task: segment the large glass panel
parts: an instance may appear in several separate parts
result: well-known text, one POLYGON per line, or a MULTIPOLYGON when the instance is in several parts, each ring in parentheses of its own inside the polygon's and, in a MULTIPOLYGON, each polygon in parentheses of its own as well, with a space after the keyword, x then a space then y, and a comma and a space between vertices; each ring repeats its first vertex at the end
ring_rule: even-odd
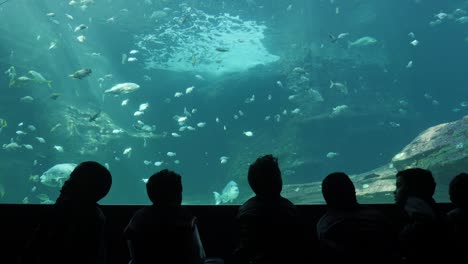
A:
POLYGON ((431 169, 438 183, 437 201, 448 202, 447 185, 456 173, 468 170, 466 157, 468 97, 468 5, 466 1, 411 0, 405 1, 358 0, 186 0, 43 0, 39 1, 0 0, 0 203, 53 203, 71 168, 81 161, 96 160, 107 166, 113 174, 113 187, 101 204, 147 204, 144 179, 166 167, 179 172, 183 178, 185 204, 215 204, 215 192, 222 196, 221 204, 240 204, 252 195, 246 178, 248 167, 257 157, 270 153, 278 157, 284 180, 283 195, 298 203, 322 203, 320 182, 329 172, 342 171, 352 175, 360 200, 365 203, 393 203, 394 173, 402 168, 418 166, 431 169), (235 184, 239 189, 239 195, 231 190, 235 184))

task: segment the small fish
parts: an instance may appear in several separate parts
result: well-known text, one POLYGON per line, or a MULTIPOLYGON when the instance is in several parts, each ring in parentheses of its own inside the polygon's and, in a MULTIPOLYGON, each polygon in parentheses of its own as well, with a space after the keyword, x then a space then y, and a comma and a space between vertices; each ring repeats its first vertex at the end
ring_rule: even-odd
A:
POLYGON ((83 43, 86 39, 87 38, 83 35, 81 35, 77 37, 77 40, 81 43, 83 43))
POLYGON ((146 165, 149 165, 153 162, 146 160, 145 160, 142 162, 146 165))
POLYGON ((139 109, 139 111, 144 111, 149 107, 149 103, 142 103, 144 104, 140 104, 139 109))
POLYGON ((336 82, 334 82, 330 80, 330 85, 329 87, 330 89, 335 87, 339 89, 343 94, 348 94, 348 89, 346 85, 342 83, 336 82))
POLYGON ((69 14, 66 13, 65 16, 71 20, 74 20, 74 17, 69 14))
POLYGON ((419 43, 419 41, 418 40, 414 40, 409 43, 413 46, 417 46, 419 43))
POLYGON ((174 152, 167 152, 167 156, 172 157, 176 156, 176 153, 174 152))
POLYGON ((33 150, 33 146, 29 144, 23 144, 23 147, 29 150, 33 150))
POLYGON ((60 97, 61 94, 59 93, 53 93, 48 97, 53 100, 59 99, 57 98, 60 97))
POLYGON ((298 108, 296 108, 290 112, 293 114, 299 114, 300 113, 300 109, 298 108))
POLYGON ((177 133, 174 132, 170 134, 174 137, 181 137, 181 135, 177 133))
POLYGON ((328 35, 330 39, 331 44, 332 43, 336 43, 338 39, 338 38, 333 35, 334 34, 330 34, 328 35))
POLYGON ((243 134, 248 137, 252 137, 254 135, 252 131, 244 131, 243 134))
POLYGON ((133 115, 136 116, 140 116, 144 114, 144 112, 142 111, 136 111, 136 113, 135 111, 133 115))
POLYGON ((164 163, 161 161, 157 161, 153 163, 155 164, 153 165, 158 166, 160 166, 164 163))
POLYGON ((138 59, 134 57, 130 57, 126 60, 129 62, 134 62, 138 60, 138 59))
POLYGON ((409 61, 406 66, 406 68, 411 68, 413 64, 413 61, 409 61))
POLYGON ((206 126, 206 122, 199 122, 198 124, 197 122, 197 127, 198 127, 202 128, 206 126))
POLYGON ((283 88, 284 87, 281 81, 278 80, 276 83, 278 86, 278 87, 283 88))
POLYGON ((113 132, 111 133, 115 134, 119 134, 125 132, 121 129, 115 129, 111 131, 113 132))
POLYGON ((230 50, 228 48, 224 47, 217 47, 215 50, 219 52, 227 52, 230 50))
POLYGON ((25 97, 21 97, 20 100, 20 101, 29 103, 34 101, 34 98, 31 96, 23 96, 25 97))
POLYGON ((223 164, 227 163, 227 162, 229 158, 225 156, 221 156, 220 159, 220 163, 223 164))
POLYGON ((58 145, 54 145, 53 147, 56 151, 60 152, 64 152, 64 151, 63 147, 58 145))
POLYGON ((121 102, 121 106, 126 106, 128 103, 129 99, 126 99, 121 102))
POLYGON ((177 122, 182 123, 186 121, 187 119, 187 117, 186 116, 182 116, 177 118, 177 122))
POLYGON ((346 37, 350 34, 348 33, 340 33, 337 37, 337 39, 341 39, 346 37))
POLYGON ((91 116, 90 116, 88 121, 91 122, 95 121, 100 115, 101 114, 101 110, 98 110, 96 113, 91 116))
POLYGON ((81 69, 72 74, 69 75, 69 77, 77 79, 81 79, 80 80, 88 76, 92 73, 92 70, 88 68, 84 68, 86 69, 81 69))
POLYGON ((137 50, 131 50, 130 49, 129 54, 133 55, 139 53, 139 51, 137 50))
POLYGON ((186 89, 185 93, 188 94, 192 92, 193 92, 193 91, 195 87, 193 86, 187 88, 186 89))
POLYGON ((127 155, 128 158, 130 158, 132 150, 132 149, 133 148, 129 147, 125 149, 124 148, 123 155, 127 155))
POLYGON ((81 31, 88 28, 86 25, 82 24, 81 24, 75 28, 74 31, 75 32, 81 31))
POLYGON ((333 152, 328 152, 326 155, 327 158, 331 159, 339 155, 339 153, 333 152))
POLYGON ((35 137, 38 142, 41 143, 45 143, 46 142, 44 138, 40 137, 35 137))
POLYGON ((53 41, 53 43, 52 41, 49 45, 49 48, 47 49, 51 50, 56 48, 57 44, 57 43, 53 41))

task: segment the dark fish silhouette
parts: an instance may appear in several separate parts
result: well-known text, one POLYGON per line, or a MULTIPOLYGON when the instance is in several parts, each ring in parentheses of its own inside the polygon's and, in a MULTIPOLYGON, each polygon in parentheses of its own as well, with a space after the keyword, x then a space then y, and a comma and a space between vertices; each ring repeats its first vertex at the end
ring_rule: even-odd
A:
POLYGON ((96 120, 100 115, 101 114, 101 110, 98 110, 98 112, 91 116, 90 115, 89 121, 92 122, 96 120))
POLYGON ((339 39, 334 36, 335 35, 330 34, 327 36, 329 36, 331 43, 334 43, 339 39))
POLYGON ((79 70, 74 73, 69 75, 71 77, 77 79, 81 79, 88 76, 92 73, 92 70, 90 69, 82 69, 80 70, 79 70))

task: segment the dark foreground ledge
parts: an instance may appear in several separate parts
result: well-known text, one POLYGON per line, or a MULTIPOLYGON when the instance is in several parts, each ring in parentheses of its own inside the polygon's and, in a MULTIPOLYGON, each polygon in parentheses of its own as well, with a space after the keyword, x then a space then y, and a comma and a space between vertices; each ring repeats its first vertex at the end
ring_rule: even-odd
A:
MULTIPOLYGON (((199 220, 199 228, 206 252, 208 257, 219 257, 228 259, 231 253, 237 244, 238 240, 235 222, 235 216, 239 206, 235 205, 229 206, 198 206, 186 206, 199 220)), ((0 222, 1 234, 0 241, 1 263, 16 263, 18 254, 33 230, 44 214, 46 214, 51 207, 50 205, 18 205, 0 204, 0 222)), ((126 243, 123 238, 122 233, 134 212, 143 206, 127 205, 104 205, 102 208, 107 218, 108 259, 108 263, 113 264, 127 264, 129 259, 126 243)), ((315 226, 320 216, 325 212, 325 205, 299 205, 298 208, 306 224, 306 228, 305 232, 309 233, 312 238, 315 238, 315 226)), ((386 214, 396 224, 399 220, 397 216, 397 208, 392 204, 374 204, 369 206, 376 208, 386 214)), ((453 208, 451 204, 441 203, 440 206, 442 211, 446 212, 453 208)))

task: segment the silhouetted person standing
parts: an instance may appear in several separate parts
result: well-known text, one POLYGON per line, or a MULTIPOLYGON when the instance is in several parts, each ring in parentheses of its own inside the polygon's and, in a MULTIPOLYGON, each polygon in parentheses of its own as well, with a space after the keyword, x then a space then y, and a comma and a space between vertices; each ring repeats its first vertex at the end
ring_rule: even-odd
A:
POLYGON ((248 182, 255 195, 243 204, 239 209, 237 217, 240 230, 240 245, 234 254, 238 261, 242 263, 262 264, 283 263, 302 263, 303 252, 301 248, 304 244, 302 239, 303 235, 295 206, 291 202, 280 195, 282 188, 282 181, 281 172, 278 165, 277 159, 271 155, 267 155, 257 159, 249 168, 248 175, 248 182))
POLYGON ((359 204, 356 197, 355 186, 349 177, 344 173, 338 171, 327 176, 322 182, 322 193, 327 205, 327 211, 319 220, 317 224, 317 234, 321 250, 324 263, 394 263, 398 260, 396 246, 396 240, 397 236, 396 231, 389 221, 383 214, 376 210, 359 204))
POLYGON ((431 172, 427 170, 419 168, 412 168, 397 172, 396 181, 395 200, 397 205, 404 210, 404 224, 399 234, 399 242, 404 263, 434 263, 447 260, 446 246, 448 242, 446 223, 444 215, 438 210, 437 205, 432 196, 434 195, 436 184, 431 172))
POLYGON ((144 207, 136 212, 125 229, 124 234, 127 240, 131 258, 131 264, 157 263, 186 264, 201 264, 206 256, 198 233, 196 222, 196 218, 189 213, 186 209, 181 206, 182 198, 182 187, 181 176, 175 172, 165 169, 151 176, 146 183, 146 188, 148 196, 153 205, 144 207))
POLYGON ((448 221, 454 248, 452 252, 454 252, 454 259, 459 263, 468 263, 468 173, 460 173, 453 178, 449 186, 449 193, 451 202, 455 205, 454 209, 447 213, 447 217, 448 221))
POLYGON ((50 214, 38 227, 24 254, 22 263, 61 264, 93 264, 106 262, 105 229, 104 231, 106 218, 96 202, 105 197, 111 188, 112 180, 111 173, 102 165, 93 161, 87 161, 79 164, 72 172, 69 178, 64 184, 50 214))

